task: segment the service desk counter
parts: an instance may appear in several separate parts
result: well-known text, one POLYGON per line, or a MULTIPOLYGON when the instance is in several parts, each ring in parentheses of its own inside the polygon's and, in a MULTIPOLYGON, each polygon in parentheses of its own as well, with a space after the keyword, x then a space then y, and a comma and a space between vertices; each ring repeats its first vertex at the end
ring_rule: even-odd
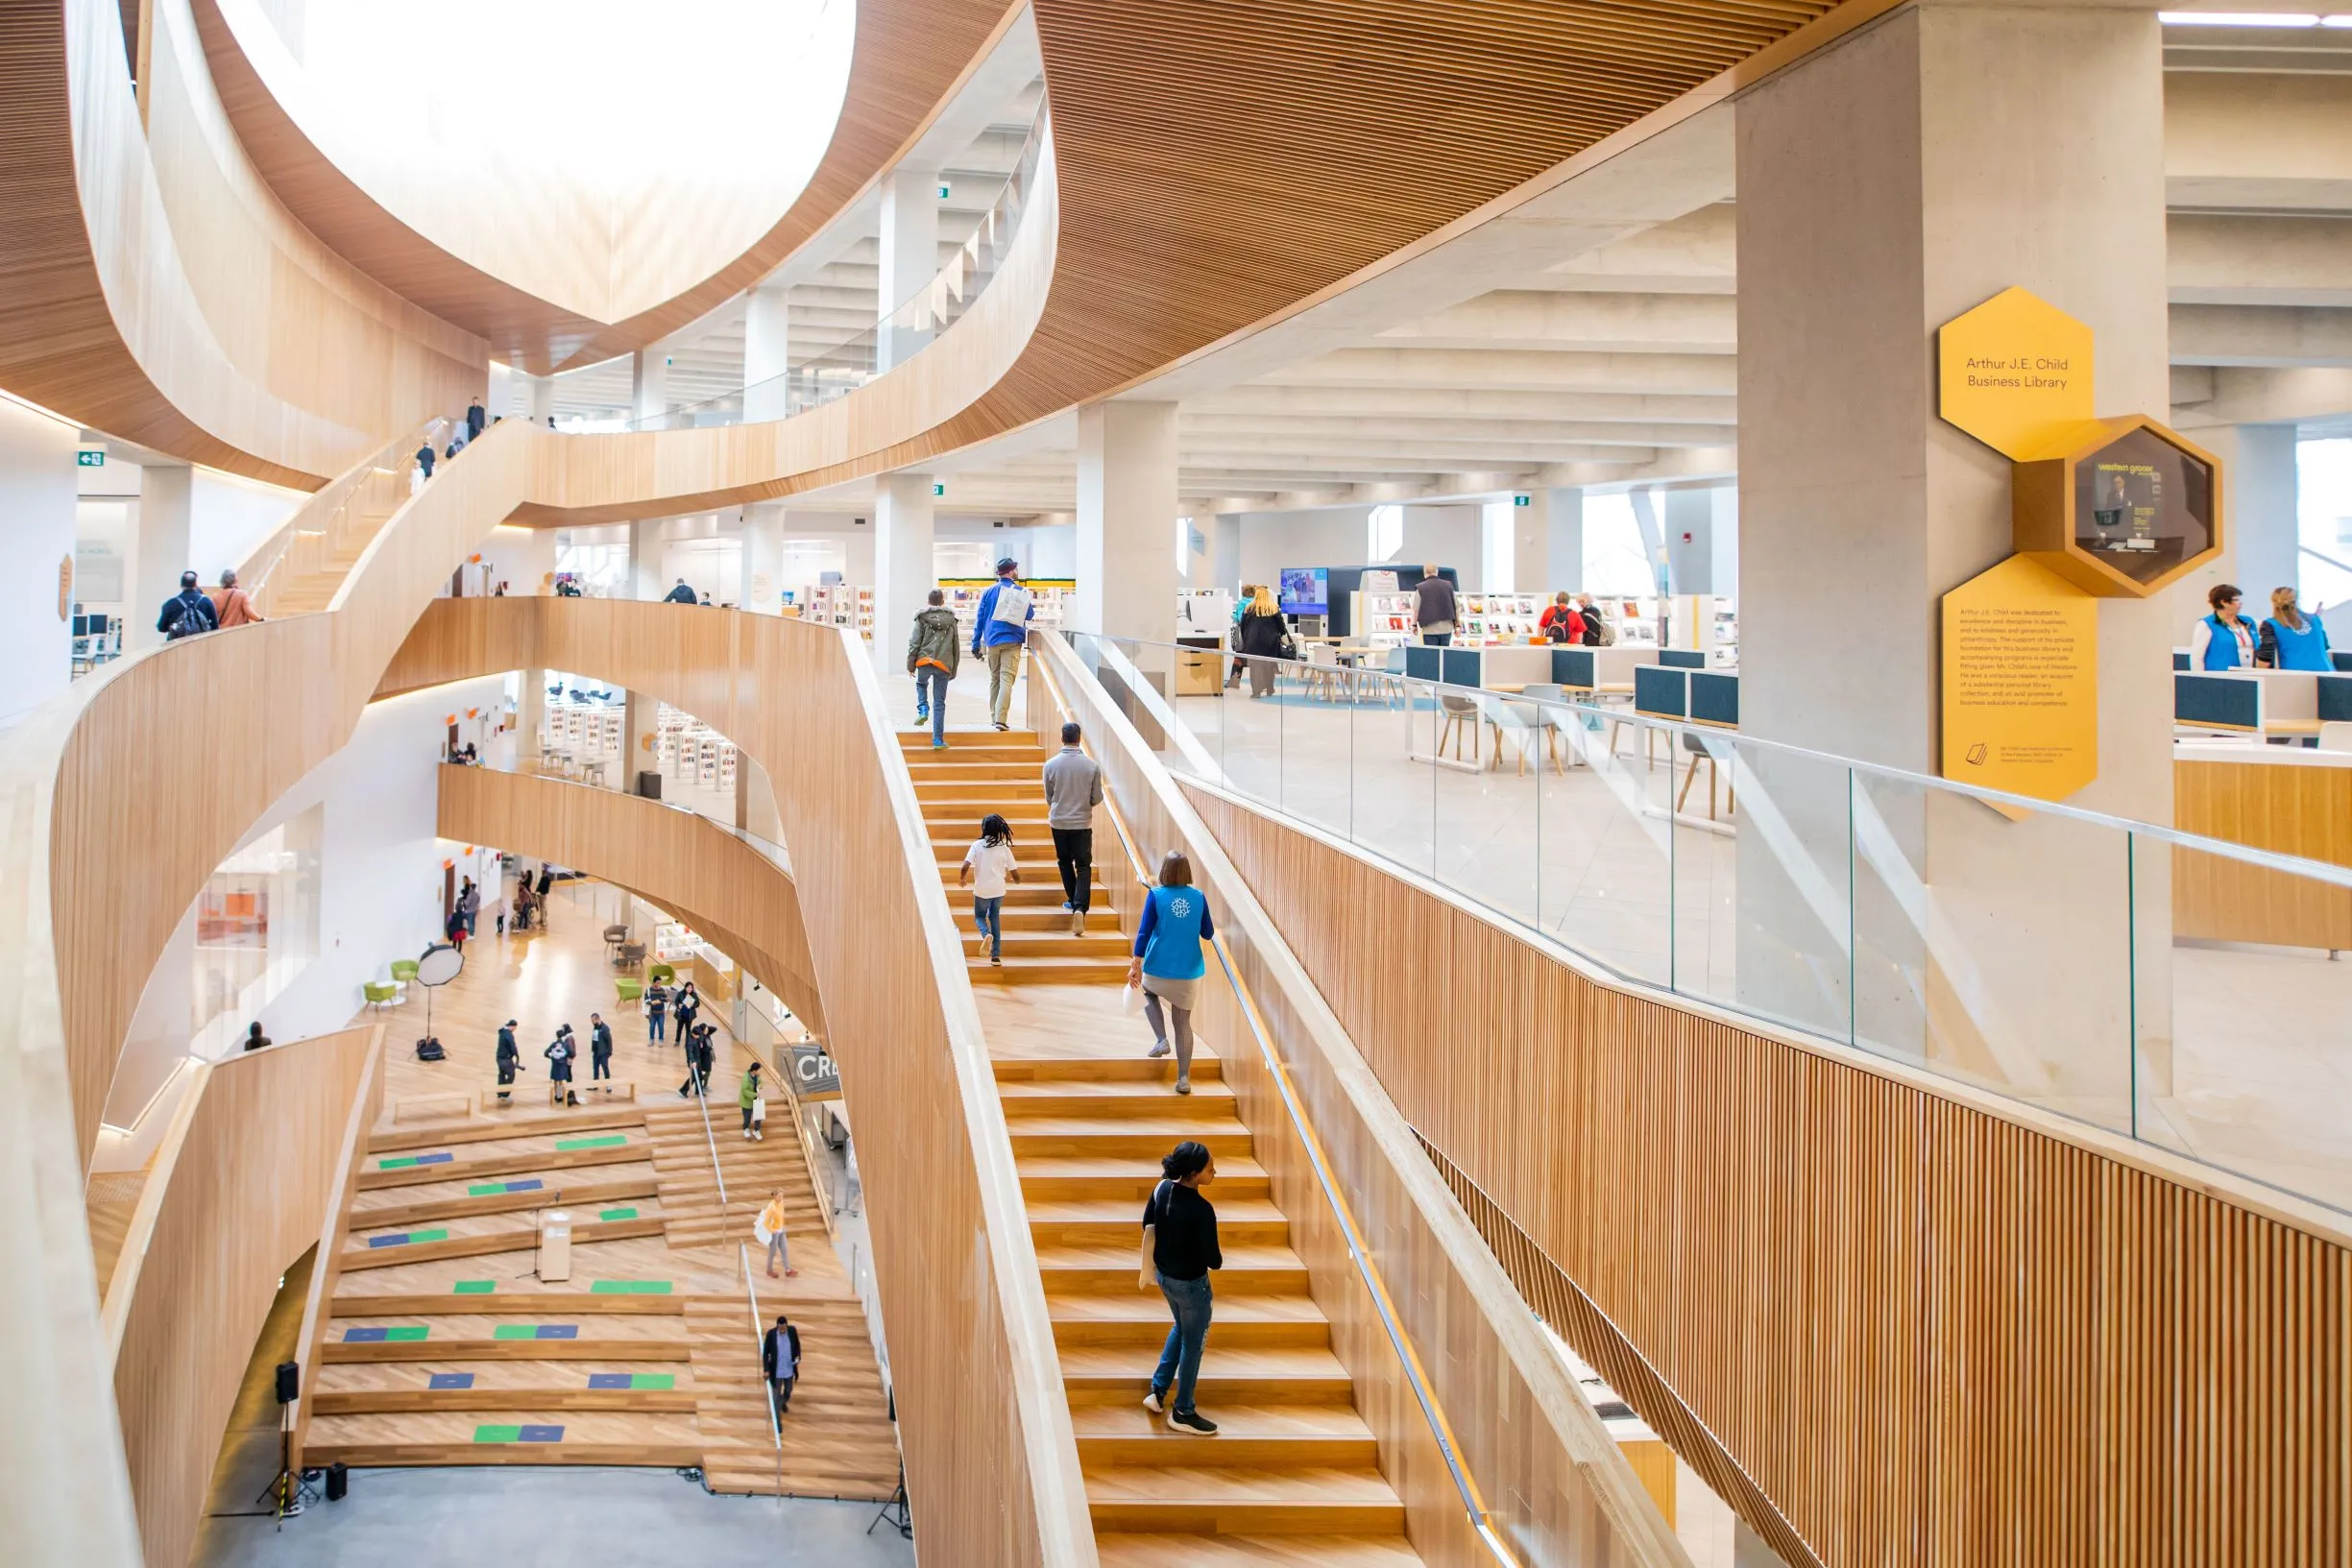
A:
MULTIPOLYGON (((2174 743, 2175 826, 2182 832, 2352 868, 2352 754, 2236 741, 2185 739, 2174 743)), ((2352 889, 2185 850, 2172 856, 2174 936, 2340 951, 2352 947, 2352 889)))

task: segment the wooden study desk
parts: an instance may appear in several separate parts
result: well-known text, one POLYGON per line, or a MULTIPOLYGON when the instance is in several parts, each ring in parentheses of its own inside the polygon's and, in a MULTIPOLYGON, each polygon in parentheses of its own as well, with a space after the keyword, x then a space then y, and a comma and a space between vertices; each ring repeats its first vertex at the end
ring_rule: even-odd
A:
MULTIPOLYGON (((2352 868, 2352 754, 2214 741, 2185 741, 2174 747, 2174 825, 2182 832, 2352 868)), ((2352 889, 2193 851, 2172 854, 2173 936, 2317 949, 2333 953, 2352 947, 2352 889)))

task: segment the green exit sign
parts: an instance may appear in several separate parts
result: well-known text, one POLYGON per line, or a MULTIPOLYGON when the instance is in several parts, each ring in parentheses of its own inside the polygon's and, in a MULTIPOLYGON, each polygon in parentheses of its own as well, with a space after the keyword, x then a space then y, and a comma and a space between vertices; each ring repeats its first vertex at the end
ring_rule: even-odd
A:
POLYGON ((1531 503, 1531 496, 1524 495, 1515 495, 1513 501, 1514 507, 1528 507, 1531 503))
POLYGON ((943 181, 937 186, 938 199, 943 200, 949 199, 951 195, 951 183, 943 181))
POLYGON ((933 487, 934 497, 943 497, 945 494, 945 486, 943 482, 935 482, 933 487))
POLYGON ((86 468, 101 468, 105 466, 106 454, 102 449, 82 449, 77 452, 78 467, 86 468))

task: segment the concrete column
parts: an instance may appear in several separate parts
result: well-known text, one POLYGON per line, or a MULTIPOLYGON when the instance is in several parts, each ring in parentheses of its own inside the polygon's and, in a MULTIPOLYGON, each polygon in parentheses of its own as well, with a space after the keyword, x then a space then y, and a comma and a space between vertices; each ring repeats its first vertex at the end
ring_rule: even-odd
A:
POLYGON ((613 788, 624 793, 634 792, 637 771, 654 769, 657 765, 657 753, 646 743, 658 730, 659 699, 649 694, 642 694, 632 689, 626 692, 619 762, 610 782, 613 788))
POLYGON ((520 672, 521 687, 517 706, 517 757, 519 762, 535 760, 546 717, 546 694, 548 673, 545 668, 525 668, 520 672))
POLYGON ((1173 519, 1179 515, 1175 402, 1111 401, 1080 408, 1079 416, 1077 562, 1078 600, 1072 619, 1076 629, 1165 643, 1174 640, 1177 578, 1173 550, 1173 519))
POLYGON ((532 423, 546 426, 553 415, 554 389, 552 376, 526 376, 528 396, 528 417, 532 423))
POLYGON ((181 574, 194 564, 189 558, 193 503, 193 470, 190 467, 149 465, 142 471, 136 543, 133 552, 134 590, 127 610, 124 650, 156 645, 163 640, 155 624, 163 601, 179 591, 181 574))
POLYGON ((658 601, 674 585, 662 577, 666 543, 666 527, 662 519, 629 522, 629 567, 623 597, 641 601, 658 601))
POLYGON ((1230 593, 1237 589, 1240 573, 1240 555, 1241 517, 1237 514, 1220 514, 1213 519, 1211 533, 1212 561, 1210 577, 1206 583, 1198 583, 1197 587, 1219 587, 1230 593))
POLYGON ((1714 491, 1706 489, 1669 491, 1665 494, 1662 523, 1671 590, 1676 594, 1704 594, 1721 591, 1713 583, 1714 491))
MULTIPOLYGON (((68 687, 71 663, 71 566, 76 546, 79 431, 72 424, 0 398, 0 518, 5 518, 12 555, 22 567, 10 614, 0 619, 0 665, 10 672, 0 690, 0 725, 5 725, 68 687), (68 595, 61 613, 61 586, 68 595)), ((141 588, 125 607, 127 647, 137 632, 154 640, 153 621, 164 598, 176 591, 179 564, 175 556, 171 586, 148 597, 141 578, 133 579, 141 588)), ((181 555, 185 553, 185 482, 189 470, 179 469, 182 489, 181 555)))
POLYGON ((783 582, 783 544, 787 514, 783 502, 757 502, 745 505, 741 514, 742 564, 742 607, 753 614, 781 615, 782 592, 790 586, 783 582))
POLYGON ((934 550, 934 540, 933 481, 928 474, 901 472, 885 475, 877 482, 873 538, 875 602, 874 651, 879 666, 885 672, 901 670, 914 615, 925 605, 929 591, 937 586, 934 550))
POLYGON ((1509 521, 1513 537, 1513 591, 1548 595, 1556 587, 1551 557, 1550 491, 1540 490, 1524 494, 1524 504, 1518 504, 1521 496, 1513 496, 1509 521))
POLYGON ((639 423, 658 419, 667 411, 667 357, 656 348, 637 351, 632 358, 632 415, 639 423))
POLYGON ((2249 613, 2267 614, 2271 590, 2300 584, 2299 486, 2296 428, 2290 424, 2251 424, 2235 427, 2234 453, 2223 454, 2235 537, 2230 552, 2238 584, 2244 591, 2249 613))
POLYGON ((1584 492, 1581 488, 1565 487, 1540 492, 1547 518, 1549 588, 1576 592, 1583 588, 1584 555, 1584 492))
POLYGON ((1516 591, 1516 553, 1517 534, 1515 514, 1520 510, 1510 497, 1481 504, 1479 522, 1479 577, 1474 590, 1484 592, 1508 592, 1516 591))
POLYGON ((764 287, 753 290, 747 300, 743 380, 745 423, 779 420, 788 416, 788 384, 783 378, 790 367, 790 346, 788 328, 788 288, 764 287))
MULTIPOLYGON (((885 318, 926 286, 938 269, 937 171, 901 167, 886 175, 882 181, 877 318, 885 318)), ((931 331, 921 324, 906 323, 884 326, 877 339, 877 370, 885 370, 907 360, 930 340, 931 331)))
MULTIPOLYGON (((2163 84, 2158 19, 2150 12, 1925 3, 1906 6, 1759 85, 1737 105, 1740 525, 1756 537, 1742 563, 1742 732, 1931 775, 1938 767, 1940 596, 2011 553, 2009 461, 1937 418, 1934 329, 2011 284, 2025 286, 2096 331, 2097 412, 2168 412, 2163 84)), ((1762 758, 1758 780, 1786 829, 1766 832, 1744 786, 1738 865, 1737 991, 1743 1001, 1827 1028, 1849 1021, 1843 964, 1852 963, 1855 1033, 1879 1049, 1926 1055, 2115 1126, 2128 1102, 2133 1001, 2127 952, 2138 953, 2138 1018, 2145 1089, 2169 1068, 2170 872, 2160 854, 2142 854, 2127 887, 2121 837, 2045 816, 2012 824, 1968 800, 1847 783, 1821 765, 1762 758), (1870 843, 1849 862, 1849 815, 1870 843), (1859 888, 1852 910, 1843 898, 1850 862, 1859 888)), ((2169 646, 2174 636, 2161 602, 2100 601, 2100 777, 2072 804, 2160 823, 2171 821, 2169 646)))

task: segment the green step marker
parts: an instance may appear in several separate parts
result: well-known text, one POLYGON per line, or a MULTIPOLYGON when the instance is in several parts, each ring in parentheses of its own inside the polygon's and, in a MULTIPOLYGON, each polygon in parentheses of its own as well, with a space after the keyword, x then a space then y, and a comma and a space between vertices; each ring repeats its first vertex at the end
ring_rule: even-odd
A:
POLYGON ((478 1425, 474 1432, 473 1441, 480 1443, 511 1443, 521 1441, 521 1425, 478 1425))
POLYGON ((494 1340, 535 1340, 538 1337, 538 1325, 533 1323, 497 1325, 494 1329, 494 1340))
POLYGON ((675 1387, 675 1374, 658 1374, 637 1373, 631 1375, 631 1389, 636 1390, 672 1390, 675 1387))
POLYGON ((666 1280, 600 1280, 592 1283, 590 1289, 591 1294, 667 1294, 671 1292, 673 1282, 666 1280))
POLYGON ((471 1184, 468 1189, 469 1195, 476 1196, 487 1195, 503 1195, 508 1191, 504 1182, 471 1184))
POLYGON ((426 1340, 430 1332, 429 1325, 390 1326, 386 1332, 386 1342, 414 1342, 426 1340))
POLYGON ((601 1221, 612 1221, 638 1218, 640 1214, 638 1208, 632 1206, 601 1210, 598 1217, 601 1221))
POLYGON ((555 1145, 557 1151, 572 1151, 626 1146, 628 1140, 624 1134, 613 1134, 604 1136, 559 1139, 555 1145))
POLYGON ((453 1292, 459 1294, 489 1294, 495 1291, 497 1282, 486 1280, 460 1280, 453 1284, 453 1292))
POLYGON ((377 1168, 379 1171, 417 1167, 421 1162, 417 1156, 380 1157, 377 1168))
POLYGON ((412 1231, 407 1233, 410 1243, 448 1240, 450 1232, 445 1227, 412 1231))

